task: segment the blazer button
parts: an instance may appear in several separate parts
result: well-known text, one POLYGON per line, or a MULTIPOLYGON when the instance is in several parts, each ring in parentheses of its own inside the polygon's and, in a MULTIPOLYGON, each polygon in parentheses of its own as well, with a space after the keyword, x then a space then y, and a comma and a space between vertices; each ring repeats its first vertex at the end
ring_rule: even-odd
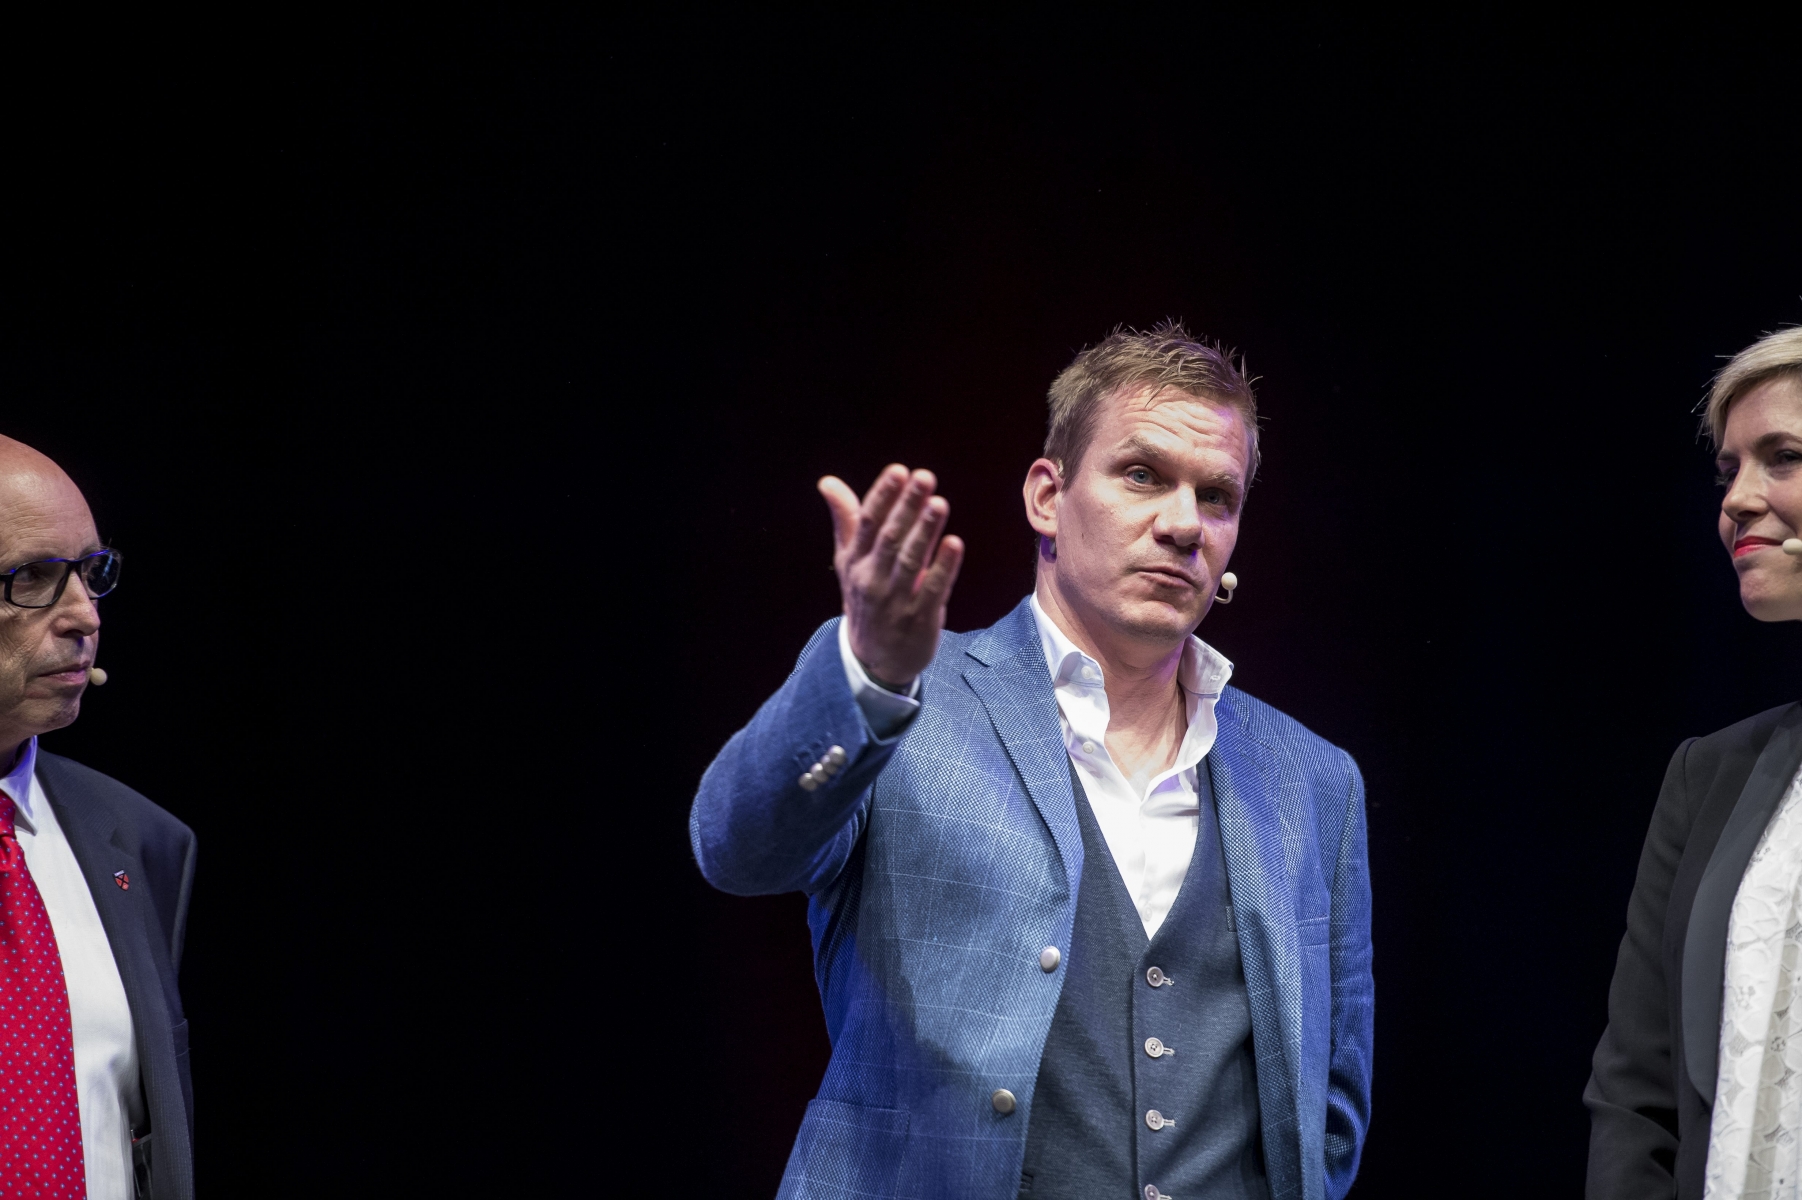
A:
POLYGON ((818 788, 819 784, 810 771, 801 775, 798 780, 798 785, 803 791, 812 792, 818 788))
POLYGON ((1041 952, 1039 959, 1041 970, 1047 973, 1055 972, 1061 961, 1061 951, 1055 946, 1047 946, 1041 952))
POLYGON ((1005 1116, 1013 1113, 1016 1108, 1016 1099, 1013 1093, 1006 1089, 996 1089, 991 1096, 991 1104, 996 1112, 1005 1116))
POLYGON ((835 771, 846 764, 848 756, 842 746, 834 745, 828 751, 822 761, 831 769, 835 771))

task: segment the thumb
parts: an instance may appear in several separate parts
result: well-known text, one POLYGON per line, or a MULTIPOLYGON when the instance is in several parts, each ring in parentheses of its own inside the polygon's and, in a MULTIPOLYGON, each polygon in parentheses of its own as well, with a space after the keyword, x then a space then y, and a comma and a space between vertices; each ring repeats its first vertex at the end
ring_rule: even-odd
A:
POLYGON ((860 505, 855 492, 843 481, 835 476, 828 475, 818 481, 817 487, 827 504, 833 521, 836 546, 839 550, 849 545, 854 538, 860 520, 860 505))

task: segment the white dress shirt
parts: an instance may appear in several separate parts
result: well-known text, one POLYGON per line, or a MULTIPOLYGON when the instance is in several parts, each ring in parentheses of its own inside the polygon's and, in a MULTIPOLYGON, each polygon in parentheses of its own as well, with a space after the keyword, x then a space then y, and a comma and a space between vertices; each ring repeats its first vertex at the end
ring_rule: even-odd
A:
POLYGON ((1798 1200, 1802 1195, 1802 1021, 1802 775, 1789 786, 1743 874, 1730 913, 1724 971, 1718 1073, 1705 1170, 1706 1200, 1798 1200))
MULTIPOLYGON (((1110 712, 1102 667, 1081 651, 1045 612, 1034 595, 1030 601, 1058 705, 1064 741, 1102 833, 1148 936, 1154 936, 1173 906, 1193 855, 1200 813, 1197 774, 1218 733, 1214 708, 1234 669, 1230 661, 1192 635, 1184 646, 1176 677, 1185 699, 1187 727, 1174 764, 1137 791, 1112 760, 1105 742, 1110 712)), ((854 696, 881 741, 897 736, 919 707, 917 679, 905 696, 874 685, 850 649, 846 625, 840 622, 839 649, 854 696)))
POLYGON ((38 888, 57 943, 69 1001, 77 1098, 79 1107, 88 1200, 132 1200, 131 1127, 144 1118, 132 1017, 126 993, 96 906, 72 850, 35 775, 36 738, 26 744, 0 786, 15 802, 15 834, 28 868, 38 888))

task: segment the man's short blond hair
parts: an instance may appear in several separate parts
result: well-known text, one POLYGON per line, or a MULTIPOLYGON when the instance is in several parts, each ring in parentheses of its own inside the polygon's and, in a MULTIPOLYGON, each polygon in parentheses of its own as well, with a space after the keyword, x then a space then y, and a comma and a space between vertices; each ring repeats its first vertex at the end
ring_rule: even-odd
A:
POLYGON ((1802 381, 1802 327, 1793 327, 1769 334, 1738 353, 1715 377, 1707 400, 1702 425, 1716 449, 1721 446, 1731 404, 1747 392, 1770 379, 1786 376, 1802 381))
POLYGON ((1248 431, 1250 476, 1255 476, 1259 461, 1256 399, 1241 356, 1237 365, 1228 349, 1191 335, 1181 322, 1167 319, 1148 332, 1119 328, 1097 344, 1083 350, 1054 380, 1049 391, 1049 421, 1043 455, 1055 462, 1066 479, 1073 472, 1092 437, 1101 403, 1122 389, 1145 384, 1157 385, 1148 403, 1166 390, 1226 404, 1240 411, 1248 431))

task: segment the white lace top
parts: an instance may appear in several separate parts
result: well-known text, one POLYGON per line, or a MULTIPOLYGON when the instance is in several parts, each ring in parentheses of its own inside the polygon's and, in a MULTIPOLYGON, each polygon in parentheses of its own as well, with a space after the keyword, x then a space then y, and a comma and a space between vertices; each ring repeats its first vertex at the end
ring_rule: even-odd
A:
POLYGON ((1801 772, 1788 789, 1746 868, 1731 909, 1725 962, 1719 1068, 1706 1163, 1705 1200, 1802 1200, 1802 1002, 1802 918, 1802 776, 1801 772))

